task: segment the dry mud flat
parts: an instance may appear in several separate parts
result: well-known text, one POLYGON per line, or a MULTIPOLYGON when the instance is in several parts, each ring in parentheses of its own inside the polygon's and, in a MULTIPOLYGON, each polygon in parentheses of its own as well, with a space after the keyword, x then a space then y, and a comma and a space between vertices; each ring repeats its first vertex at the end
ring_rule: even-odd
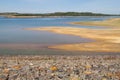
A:
POLYGON ((113 56, 108 55, 102 56, 36 56, 29 56, 25 55, 23 56, 0 56, 0 80, 120 80, 120 57, 119 55, 113 56))
POLYGON ((116 19, 105 20, 107 21, 102 21, 86 22, 75 22, 71 24, 84 25, 93 25, 90 27, 95 26, 111 26, 107 29, 89 29, 81 28, 65 27, 56 27, 54 26, 42 28, 28 28, 24 30, 40 30, 53 32, 61 34, 66 34, 70 35, 79 36, 85 38, 89 38, 95 40, 95 42, 84 43, 76 44, 67 44, 63 45, 49 46, 49 48, 55 49, 59 49, 71 51, 87 51, 102 52, 120 52, 120 18, 114 18, 116 19))

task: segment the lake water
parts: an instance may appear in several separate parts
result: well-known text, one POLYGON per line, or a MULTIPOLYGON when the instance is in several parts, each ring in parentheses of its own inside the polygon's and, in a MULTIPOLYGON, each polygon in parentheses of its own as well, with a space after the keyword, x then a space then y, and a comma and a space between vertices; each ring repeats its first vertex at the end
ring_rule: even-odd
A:
MULTIPOLYGON (((81 38, 77 36, 66 35, 53 33, 52 32, 42 31, 33 31, 23 30, 23 28, 27 28, 42 27, 47 27, 51 26, 62 27, 60 26, 69 27, 67 26, 72 27, 87 28, 98 29, 102 29, 106 27, 85 26, 73 25, 69 24, 70 22, 87 21, 97 21, 95 20, 99 21, 104 20, 112 17, 72 17, 56 18, 8 18, 0 17, 0 45, 9 44, 37 44, 41 45, 40 44, 44 45, 59 44, 78 43, 85 42, 89 42, 94 41, 89 39, 83 38, 81 38)), ((0 48, 1 49, 1 46, 0 48)), ((3 50, 0 50, 1 51, 3 50)))
POLYGON ((89 40, 88 39, 84 39, 76 36, 65 35, 52 33, 53 32, 39 31, 31 31, 23 30, 23 28, 43 27, 54 26, 58 26, 56 27, 62 26, 66 27, 68 26, 72 27, 89 28, 102 28, 104 27, 83 26, 73 25, 69 24, 69 22, 84 21, 90 21, 103 20, 108 18, 110 17, 73 17, 57 18, 8 18, 0 17, 0 44, 13 43, 30 43, 49 44, 70 43, 71 43, 88 42, 89 40))

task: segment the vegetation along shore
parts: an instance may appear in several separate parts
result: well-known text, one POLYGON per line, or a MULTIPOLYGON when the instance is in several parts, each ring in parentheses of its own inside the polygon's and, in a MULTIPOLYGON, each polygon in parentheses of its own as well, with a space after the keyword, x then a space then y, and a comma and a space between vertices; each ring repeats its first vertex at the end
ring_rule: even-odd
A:
POLYGON ((73 17, 78 16, 118 16, 120 15, 108 14, 97 13, 87 12, 56 12, 54 13, 42 13, 36 14, 30 13, 32 14, 28 13, 0 13, 0 15, 1 15, 7 18, 37 18, 50 17, 70 17, 75 16, 73 17))

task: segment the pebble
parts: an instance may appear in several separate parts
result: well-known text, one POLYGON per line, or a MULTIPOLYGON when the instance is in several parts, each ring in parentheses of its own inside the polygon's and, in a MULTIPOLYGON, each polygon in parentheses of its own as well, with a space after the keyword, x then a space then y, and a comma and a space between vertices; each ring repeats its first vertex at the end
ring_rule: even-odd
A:
POLYGON ((25 55, 25 56, 20 55, 22 56, 0 56, 0 80, 120 80, 120 56, 118 55, 116 56, 106 55, 88 56, 53 56, 42 56, 38 55, 34 56, 33 55, 29 56, 25 55))

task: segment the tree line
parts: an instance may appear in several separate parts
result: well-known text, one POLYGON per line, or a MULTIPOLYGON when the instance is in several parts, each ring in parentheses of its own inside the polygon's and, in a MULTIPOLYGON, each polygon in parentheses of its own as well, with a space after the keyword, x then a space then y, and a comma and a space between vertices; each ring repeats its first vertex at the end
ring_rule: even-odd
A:
POLYGON ((110 14, 94 13, 90 12, 56 12, 54 13, 49 13, 39 14, 25 13, 0 13, 0 15, 6 15, 19 16, 120 16, 120 15, 110 14))

